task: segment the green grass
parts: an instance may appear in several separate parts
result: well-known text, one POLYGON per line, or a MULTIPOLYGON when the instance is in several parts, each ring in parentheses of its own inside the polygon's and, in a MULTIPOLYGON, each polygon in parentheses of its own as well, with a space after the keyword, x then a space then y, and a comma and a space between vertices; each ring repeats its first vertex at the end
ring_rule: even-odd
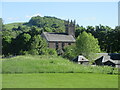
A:
POLYGON ((69 61, 70 60, 65 59, 61 57, 55 56, 17 56, 17 57, 2 59, 2 73, 102 73, 106 74, 110 73, 113 74, 117 74, 118 72, 116 67, 113 71, 113 68, 109 67, 103 67, 97 66, 95 67, 91 66, 87 66, 79 65, 69 61))
POLYGON ((80 73, 40 73, 38 74, 3 74, 3 88, 118 88, 118 76, 116 75, 100 74, 96 74, 80 73))
POLYGON ((97 67, 79 65, 69 61, 70 60, 65 59, 61 57, 55 56, 33 56, 27 55, 29 56, 19 56, 10 58, 0 59, 2 62, 2 67, 3 79, 2 77, 3 88, 117 88, 118 86, 118 75, 111 75, 107 73, 117 74, 117 68, 114 69, 110 67, 101 67, 95 66, 97 67))

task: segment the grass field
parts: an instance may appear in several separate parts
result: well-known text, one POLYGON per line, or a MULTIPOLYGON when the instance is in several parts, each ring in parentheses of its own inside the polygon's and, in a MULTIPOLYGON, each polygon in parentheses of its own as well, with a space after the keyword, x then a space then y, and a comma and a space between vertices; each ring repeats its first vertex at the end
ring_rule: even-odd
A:
POLYGON ((118 76, 116 75, 99 74, 98 74, 76 73, 41 73, 39 74, 3 74, 3 88, 117 88, 118 86, 118 76))
POLYGON ((0 59, 2 62, 2 67, 3 79, 2 77, 3 88, 117 88, 118 86, 118 73, 117 68, 107 67, 102 67, 98 66, 92 67, 94 66, 89 66, 79 65, 69 61, 70 60, 65 59, 61 57, 55 56, 32 56, 29 55, 25 56, 20 56, 9 58, 0 59))
POLYGON ((65 59, 61 57, 55 56, 16 56, 18 57, 8 58, 2 59, 2 73, 14 73, 12 74, 17 73, 94 73, 111 74, 118 74, 118 72, 117 68, 114 68, 114 71, 112 67, 108 67, 94 66, 96 67, 91 66, 87 66, 79 65, 69 61, 70 60, 65 59))

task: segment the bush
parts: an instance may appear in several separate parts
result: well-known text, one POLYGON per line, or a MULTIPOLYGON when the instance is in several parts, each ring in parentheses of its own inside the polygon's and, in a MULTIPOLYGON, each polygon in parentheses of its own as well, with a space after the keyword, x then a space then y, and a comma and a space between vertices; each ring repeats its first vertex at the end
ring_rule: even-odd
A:
POLYGON ((29 52, 24 55, 28 55, 26 54, 34 55, 39 55, 38 51, 36 49, 32 49, 28 51, 29 52))
POLYGON ((76 46, 74 45, 70 45, 72 46, 67 46, 64 48, 64 52, 63 57, 71 60, 77 56, 76 51, 76 46))
POLYGON ((40 55, 57 55, 57 53, 55 49, 48 48, 44 48, 43 50, 42 48, 40 55))
POLYGON ((57 53, 55 49, 48 48, 48 51, 49 55, 57 55, 57 53))

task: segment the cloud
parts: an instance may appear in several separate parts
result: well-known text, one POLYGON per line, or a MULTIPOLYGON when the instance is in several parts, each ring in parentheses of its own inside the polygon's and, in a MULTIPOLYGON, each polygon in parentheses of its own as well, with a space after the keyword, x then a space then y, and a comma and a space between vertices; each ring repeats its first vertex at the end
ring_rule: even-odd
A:
POLYGON ((41 14, 37 13, 38 14, 30 15, 26 15, 26 18, 29 18, 37 16, 43 16, 41 14))

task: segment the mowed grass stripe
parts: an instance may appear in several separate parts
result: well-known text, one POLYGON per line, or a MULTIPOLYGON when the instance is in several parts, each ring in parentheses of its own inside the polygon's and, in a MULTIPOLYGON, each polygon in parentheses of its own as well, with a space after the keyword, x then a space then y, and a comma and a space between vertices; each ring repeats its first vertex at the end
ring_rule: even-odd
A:
POLYGON ((38 74, 3 74, 3 88, 118 88, 118 76, 116 75, 100 74, 96 74, 80 73, 40 73, 38 74))

